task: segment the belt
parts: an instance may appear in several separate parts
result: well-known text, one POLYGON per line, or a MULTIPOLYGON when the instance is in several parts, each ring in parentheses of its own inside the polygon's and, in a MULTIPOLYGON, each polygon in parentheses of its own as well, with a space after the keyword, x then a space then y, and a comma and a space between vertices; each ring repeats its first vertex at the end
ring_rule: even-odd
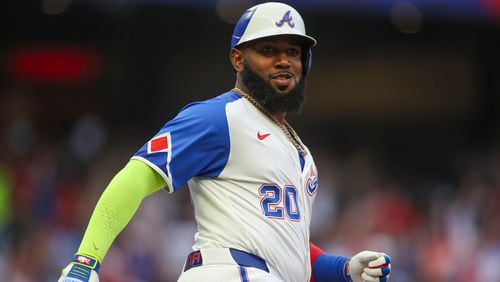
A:
POLYGON ((191 268, 200 266, 204 265, 223 264, 229 264, 241 266, 246 267, 252 267, 260 269, 264 271, 269 272, 266 262, 261 258, 257 256, 240 250, 229 248, 230 249, 222 248, 216 248, 212 249, 204 249, 192 252, 188 256, 185 263, 184 270, 185 272, 191 268))

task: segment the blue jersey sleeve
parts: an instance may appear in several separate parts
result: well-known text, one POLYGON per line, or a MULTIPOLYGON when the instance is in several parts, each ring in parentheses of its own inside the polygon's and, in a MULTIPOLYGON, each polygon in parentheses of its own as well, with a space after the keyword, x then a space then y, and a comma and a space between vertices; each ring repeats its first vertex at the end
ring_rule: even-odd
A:
POLYGON ((230 146, 228 127, 225 106, 229 102, 238 98, 233 95, 227 93, 216 98, 201 102, 191 104, 182 109, 180 113, 173 119, 165 124, 158 133, 145 144, 133 157, 145 162, 163 176, 169 186, 169 192, 173 192, 186 183, 190 179, 197 176, 216 177, 221 173, 228 161, 230 146))

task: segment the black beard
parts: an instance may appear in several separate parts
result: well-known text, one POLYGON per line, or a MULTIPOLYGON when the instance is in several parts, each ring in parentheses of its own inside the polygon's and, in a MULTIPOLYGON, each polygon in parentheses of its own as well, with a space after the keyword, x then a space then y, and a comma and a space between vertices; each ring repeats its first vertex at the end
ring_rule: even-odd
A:
POLYGON ((251 69, 249 65, 245 63, 242 73, 242 81, 249 91, 249 95, 251 96, 271 113, 278 113, 282 112, 293 113, 297 113, 301 112, 303 103, 305 99, 306 86, 305 79, 301 79, 299 83, 287 94, 281 94, 274 90, 270 83, 261 78, 258 74, 251 69))

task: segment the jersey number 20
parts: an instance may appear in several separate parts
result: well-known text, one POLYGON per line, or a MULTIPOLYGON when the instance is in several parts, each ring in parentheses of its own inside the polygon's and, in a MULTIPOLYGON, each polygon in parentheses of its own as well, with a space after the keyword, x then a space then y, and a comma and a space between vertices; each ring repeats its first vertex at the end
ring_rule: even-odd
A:
POLYGON ((300 221, 300 211, 297 198, 297 189, 291 185, 287 185, 282 188, 275 184, 265 184, 259 188, 259 193, 261 197, 262 195, 261 206, 262 210, 265 216, 272 218, 280 219, 284 219, 285 214, 290 220, 295 221, 300 221))

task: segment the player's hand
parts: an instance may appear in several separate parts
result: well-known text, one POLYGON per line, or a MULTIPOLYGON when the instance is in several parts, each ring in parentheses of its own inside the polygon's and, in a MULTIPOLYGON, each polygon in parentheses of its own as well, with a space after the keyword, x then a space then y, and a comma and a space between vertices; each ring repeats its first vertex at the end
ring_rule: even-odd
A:
POLYGON ((347 267, 348 274, 351 278, 353 282, 385 282, 388 280, 391 270, 391 259, 387 254, 379 252, 366 251, 362 251, 351 258, 347 267))
POLYGON ((73 258, 71 262, 63 269, 60 277, 58 282, 99 282, 98 273, 100 267, 100 263, 96 259, 86 256, 77 254, 73 258))

